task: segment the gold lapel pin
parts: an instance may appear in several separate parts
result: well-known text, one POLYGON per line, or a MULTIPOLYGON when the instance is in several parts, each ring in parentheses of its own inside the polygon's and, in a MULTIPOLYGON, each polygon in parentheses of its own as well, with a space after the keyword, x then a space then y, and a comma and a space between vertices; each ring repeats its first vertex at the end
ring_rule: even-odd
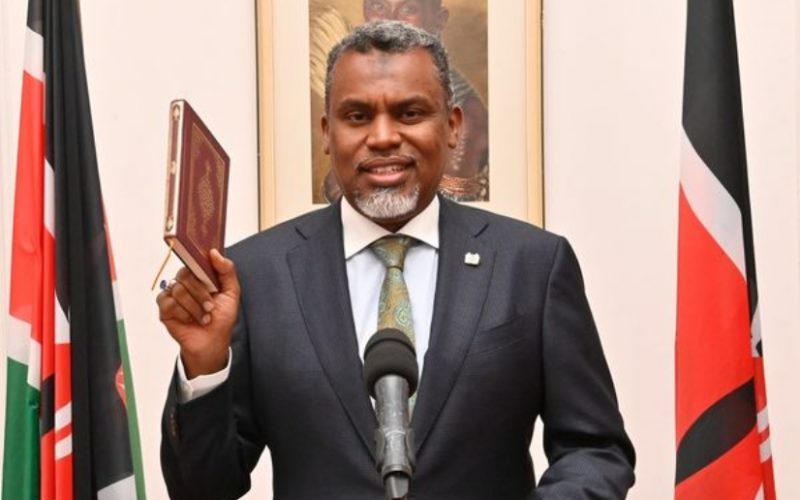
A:
POLYGON ((469 252, 465 254, 464 264, 471 266, 478 266, 480 263, 480 255, 477 253, 476 253, 469 252))

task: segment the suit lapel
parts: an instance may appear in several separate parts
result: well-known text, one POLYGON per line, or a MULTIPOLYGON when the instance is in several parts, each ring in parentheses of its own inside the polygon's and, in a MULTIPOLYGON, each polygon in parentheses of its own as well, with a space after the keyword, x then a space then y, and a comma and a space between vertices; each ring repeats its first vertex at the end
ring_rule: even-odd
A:
POLYGON ((443 407, 457 378, 477 327, 492 275, 495 254, 494 249, 476 239, 488 222, 477 212, 466 212, 453 203, 442 199, 440 218, 440 245, 436 292, 431 329, 431 340, 425 359, 425 366, 418 393, 412 424, 416 437, 417 452, 422 447, 443 407), (478 265, 468 265, 465 261, 467 253, 479 255, 478 265))
POLYGON ((377 423, 362 377, 362 365, 359 355, 349 296, 344 254, 340 212, 338 203, 329 210, 330 215, 318 225, 304 225, 304 219, 298 223, 297 230, 307 240, 291 251, 287 257, 296 292, 309 336, 324 371, 348 416, 368 450, 373 453, 372 436, 377 423))

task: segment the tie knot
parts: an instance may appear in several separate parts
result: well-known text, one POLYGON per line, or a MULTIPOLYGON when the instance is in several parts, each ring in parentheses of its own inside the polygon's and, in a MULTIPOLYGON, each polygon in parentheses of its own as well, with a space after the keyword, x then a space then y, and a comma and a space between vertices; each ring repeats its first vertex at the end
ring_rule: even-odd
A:
POLYGON ((409 248, 413 245, 415 240, 407 236, 394 235, 381 238, 372 243, 370 247, 382 263, 388 268, 399 268, 402 272, 406 254, 409 248))

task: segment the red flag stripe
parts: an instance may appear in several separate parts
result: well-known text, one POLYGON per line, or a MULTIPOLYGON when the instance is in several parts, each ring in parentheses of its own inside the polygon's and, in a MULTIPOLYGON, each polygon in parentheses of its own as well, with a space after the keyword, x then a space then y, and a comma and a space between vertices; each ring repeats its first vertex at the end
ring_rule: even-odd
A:
POLYGON ((68 451, 70 453, 57 460, 55 471, 56 476, 57 500, 68 500, 73 498, 73 485, 72 472, 73 468, 72 451, 72 444, 70 439, 68 451))
POLYGON ((40 283, 43 271, 43 232, 44 188, 43 169, 45 129, 42 120, 44 109, 44 84, 26 73, 23 77, 22 96, 22 110, 20 124, 20 142, 18 154, 18 171, 16 179, 16 188, 12 252, 10 292, 10 313, 12 317, 30 325, 32 338, 40 344, 42 333, 42 311, 40 283))
POLYGON ((55 344, 54 354, 56 371, 55 388, 55 416, 54 421, 57 429, 60 415, 63 422, 63 416, 69 412, 69 407, 71 402, 70 369, 71 359, 70 344, 55 344), (60 412, 68 412, 66 413, 58 413, 60 412))
POLYGON ((776 499, 776 493, 774 479, 774 475, 772 459, 771 458, 762 463, 763 479, 762 492, 761 490, 762 497, 756 497, 760 500, 772 500, 776 499))
POLYGON ((732 390, 753 377, 753 371, 749 337, 749 314, 746 284, 743 277, 695 215, 681 188, 679 207, 679 224, 677 342, 680 346, 676 351, 676 385, 678 392, 677 437, 679 443, 689 428, 702 413, 732 390))
POLYGON ((45 140, 44 107, 43 38, 32 30, 26 29, 26 51, 22 87, 16 186, 9 303, 10 325, 8 352, 10 357, 28 366, 27 383, 38 390, 41 386, 41 347, 43 310, 42 295, 39 287, 43 271, 43 253, 42 230, 44 203, 43 168, 45 140))
MULTIPOLYGON (((42 275, 39 285, 42 295, 42 376, 43 380, 55 374, 55 310, 56 306, 55 295, 55 242, 52 234, 44 227, 42 239, 42 275)), ((49 189, 45 187, 45 195, 49 189)), ((45 208, 49 203, 45 201, 45 208)))
POLYGON ((683 500, 708 500, 712 499, 737 500, 753 500, 761 487, 760 465, 757 456, 752 452, 759 440, 754 428, 745 438, 718 459, 687 479, 676 485, 676 498, 683 500))
POLYGON ((56 489, 55 480, 55 432, 50 432, 41 436, 40 450, 41 448, 40 465, 40 498, 43 500, 51 500, 56 498, 55 493, 56 489))

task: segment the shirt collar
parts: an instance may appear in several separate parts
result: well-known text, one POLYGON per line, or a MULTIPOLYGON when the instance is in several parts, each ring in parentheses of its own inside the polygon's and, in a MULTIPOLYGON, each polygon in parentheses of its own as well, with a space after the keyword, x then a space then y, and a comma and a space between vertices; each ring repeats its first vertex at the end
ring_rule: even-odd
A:
MULTIPOLYGON (((378 239, 392 233, 369 219, 355 210, 343 196, 341 204, 341 215, 343 231, 345 258, 350 258, 378 239)), ((438 196, 434 196, 433 200, 425 209, 399 229, 396 234, 402 234, 416 239, 436 249, 439 249, 439 222, 440 204, 438 196)))

